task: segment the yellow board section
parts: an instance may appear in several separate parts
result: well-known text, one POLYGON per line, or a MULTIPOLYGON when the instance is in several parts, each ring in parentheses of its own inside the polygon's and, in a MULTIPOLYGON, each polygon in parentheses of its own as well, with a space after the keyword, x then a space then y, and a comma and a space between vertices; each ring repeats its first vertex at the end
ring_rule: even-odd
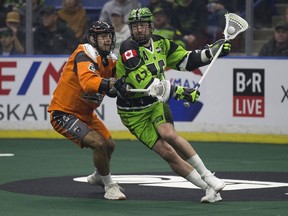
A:
MULTIPOLYGON (((203 133, 189 132, 179 132, 180 135, 189 141, 218 142, 235 142, 254 143, 258 143, 281 144, 288 144, 288 135, 268 134, 249 134, 227 133, 217 133, 207 132, 203 133)), ((0 130, 0 138, 33 138, 54 139, 60 139, 64 137, 52 130, 0 130)), ((111 131, 112 136, 115 140, 120 139, 124 139, 137 140, 133 135, 131 135, 129 131, 111 131)))

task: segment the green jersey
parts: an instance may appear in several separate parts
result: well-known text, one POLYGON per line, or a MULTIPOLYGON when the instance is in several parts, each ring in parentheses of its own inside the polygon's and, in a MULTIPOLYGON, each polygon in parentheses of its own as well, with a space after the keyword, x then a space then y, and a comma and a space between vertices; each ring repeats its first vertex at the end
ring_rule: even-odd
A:
MULTIPOLYGON (((117 77, 119 78, 123 76, 125 77, 125 82, 133 88, 142 89, 148 88, 153 81, 153 78, 157 78, 161 79, 166 78, 164 74, 166 67, 178 70, 186 70, 186 66, 187 64, 189 51, 186 50, 172 41, 157 35, 152 35, 152 42, 150 47, 139 46, 137 42, 129 38, 123 42, 120 48, 116 69, 117 77)), ((117 102, 118 108, 121 107, 127 109, 132 108, 145 108, 158 100, 144 93, 131 93, 131 97, 124 99, 118 96, 117 102)))

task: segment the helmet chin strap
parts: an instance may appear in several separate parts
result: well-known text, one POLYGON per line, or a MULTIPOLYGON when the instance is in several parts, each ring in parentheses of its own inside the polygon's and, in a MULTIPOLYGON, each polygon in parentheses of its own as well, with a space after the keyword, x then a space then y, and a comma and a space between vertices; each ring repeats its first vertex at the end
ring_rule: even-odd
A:
MULTIPOLYGON (((108 65, 108 61, 107 56, 106 54, 102 59, 102 63, 104 67, 108 65)), ((101 55, 101 54, 100 53, 100 55, 101 55)))
POLYGON ((111 50, 104 50, 100 49, 98 45, 97 44, 96 48, 99 53, 102 57, 108 56, 110 54, 111 50))
POLYGON ((145 39, 144 41, 144 39, 139 41, 140 40, 136 40, 135 37, 133 37, 136 42, 141 46, 145 45, 146 44, 149 42, 150 38, 149 39, 145 39))

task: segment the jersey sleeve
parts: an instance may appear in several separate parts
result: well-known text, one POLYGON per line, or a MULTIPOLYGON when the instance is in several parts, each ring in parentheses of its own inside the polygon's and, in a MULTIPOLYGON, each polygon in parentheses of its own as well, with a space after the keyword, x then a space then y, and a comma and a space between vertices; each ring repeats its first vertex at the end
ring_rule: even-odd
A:
POLYGON ((126 39, 121 45, 119 55, 120 53, 120 58, 122 61, 124 67, 127 72, 128 73, 134 70, 137 70, 143 63, 141 60, 139 46, 136 42, 130 39, 126 39))
POLYGON ((186 50, 181 46, 172 41, 168 40, 167 39, 167 43, 169 43, 168 47, 169 47, 167 55, 167 66, 170 68, 177 70, 183 70, 183 65, 181 68, 181 64, 185 64, 186 60, 187 62, 189 52, 186 50))
POLYGON ((102 78, 97 74, 97 70, 99 70, 98 65, 99 64, 94 63, 84 52, 80 52, 76 55, 75 60, 77 74, 81 87, 85 93, 94 93, 98 92, 99 87, 102 80, 102 78))

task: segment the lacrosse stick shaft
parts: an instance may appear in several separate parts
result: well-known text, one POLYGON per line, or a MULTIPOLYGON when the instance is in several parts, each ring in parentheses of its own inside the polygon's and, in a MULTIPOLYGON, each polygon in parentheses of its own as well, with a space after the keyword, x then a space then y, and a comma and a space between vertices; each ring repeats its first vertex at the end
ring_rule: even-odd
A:
POLYGON ((135 92, 142 93, 148 92, 151 90, 147 89, 130 89, 127 91, 132 92, 137 93, 135 92))
MULTIPOLYGON (((210 69, 220 54, 223 46, 223 44, 222 44, 213 58, 211 62, 208 66, 208 67, 204 73, 203 74, 201 78, 197 84, 196 84, 194 88, 195 88, 195 91, 197 91, 203 81, 210 70, 210 69)), ((183 105, 188 108, 190 107, 190 106, 189 102, 184 102, 183 105)))
POLYGON ((208 66, 206 70, 203 74, 201 78, 197 84, 196 83, 195 90, 199 90, 198 89, 202 83, 208 73, 216 60, 220 54, 223 46, 223 44, 222 44, 213 58, 211 62, 208 66))

